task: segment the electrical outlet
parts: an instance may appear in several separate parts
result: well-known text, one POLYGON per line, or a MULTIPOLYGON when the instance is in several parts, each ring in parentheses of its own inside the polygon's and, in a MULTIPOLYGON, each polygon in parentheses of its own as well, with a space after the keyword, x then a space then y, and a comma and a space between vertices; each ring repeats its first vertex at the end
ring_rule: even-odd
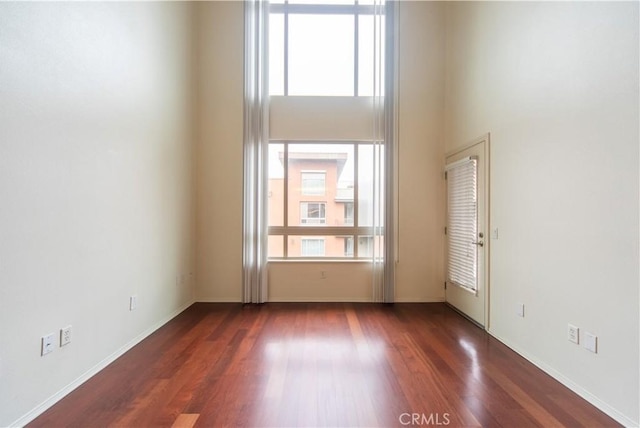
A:
POLYGON ((524 304, 520 303, 518 303, 516 307, 516 312, 519 317, 524 317, 525 314, 524 309, 524 304))
POLYGON ((64 346, 70 343, 71 341, 71 332, 72 326, 70 325, 66 327, 65 327, 60 330, 60 347, 64 346))
POLYGON ((584 347, 588 350, 594 353, 597 353, 597 336, 591 333, 587 332, 585 332, 584 339, 584 347))
POLYGON ((568 324, 568 340, 576 344, 579 344, 579 328, 571 324, 568 324))
POLYGON ((54 348, 54 343, 55 337, 54 333, 51 333, 41 338, 41 356, 43 356, 51 352, 53 352, 54 348))
POLYGON ((134 295, 130 296, 130 311, 133 311, 137 309, 138 303, 138 297, 137 295, 134 295))

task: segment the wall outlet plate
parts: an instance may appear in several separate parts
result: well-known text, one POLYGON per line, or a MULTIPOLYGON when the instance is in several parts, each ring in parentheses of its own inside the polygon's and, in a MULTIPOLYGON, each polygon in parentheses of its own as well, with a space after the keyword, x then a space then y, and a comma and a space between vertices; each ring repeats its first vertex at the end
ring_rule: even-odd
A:
POLYGON ((524 309, 524 304, 522 303, 518 303, 516 306, 516 314, 520 317, 524 317, 525 314, 524 309))
POLYGON ((575 344, 579 344, 579 328, 571 324, 568 324, 567 337, 569 341, 575 343, 575 344))
POLYGON ((72 326, 70 325, 66 327, 65 327, 60 330, 60 347, 67 345, 72 342, 71 341, 71 332, 72 326))

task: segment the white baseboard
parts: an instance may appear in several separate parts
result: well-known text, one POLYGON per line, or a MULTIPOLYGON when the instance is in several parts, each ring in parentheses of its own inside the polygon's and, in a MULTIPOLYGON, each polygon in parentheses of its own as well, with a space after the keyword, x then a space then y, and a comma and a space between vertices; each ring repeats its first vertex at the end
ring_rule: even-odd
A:
POLYGON ((268 302, 273 303, 324 303, 322 302, 331 303, 374 303, 370 298, 337 298, 281 298, 275 297, 269 299, 268 302))
POLYGON ((561 373, 555 369, 519 348, 509 341, 495 334, 491 331, 486 331, 492 336, 552 377, 571 390, 600 410, 618 422, 626 427, 636 427, 640 426, 640 422, 632 419, 600 399, 582 387, 566 377, 561 373))
POLYGON ((22 427, 32 421, 70 393, 136 345, 186 309, 194 303, 194 301, 190 301, 152 326, 91 368, 69 384, 57 392, 16 421, 9 425, 11 427, 22 427))
POLYGON ((397 298, 395 299, 395 303, 441 303, 445 301, 444 298, 438 297, 428 297, 424 298, 397 298))
POLYGON ((200 298, 195 300, 195 302, 200 303, 242 303, 242 300, 238 300, 238 298, 232 297, 228 298, 200 298))

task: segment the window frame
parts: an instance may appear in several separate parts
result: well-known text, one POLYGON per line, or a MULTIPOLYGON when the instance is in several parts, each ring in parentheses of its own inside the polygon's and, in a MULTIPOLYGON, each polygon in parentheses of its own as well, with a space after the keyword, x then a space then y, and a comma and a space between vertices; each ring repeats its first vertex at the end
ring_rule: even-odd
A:
MULTIPOLYGON (((269 141, 269 145, 278 145, 282 147, 283 152, 281 160, 283 164, 283 175, 282 179, 283 191, 283 226, 268 226, 268 236, 277 236, 283 238, 283 247, 282 256, 268 256, 268 260, 272 261, 305 260, 322 260, 356 261, 371 260, 371 255, 359 255, 358 246, 359 238, 366 238, 380 232, 378 226, 375 233, 373 226, 360 226, 358 205, 359 195, 358 169, 359 157, 359 148, 365 146, 375 147, 376 142, 361 140, 315 140, 311 141, 291 140, 281 140, 273 139, 269 141), (353 149, 354 163, 353 198, 353 224, 340 226, 326 225, 326 204, 325 208, 325 225, 316 224, 294 225, 289 225, 289 145, 316 144, 352 145, 353 149), (302 256, 289 256, 289 237, 298 237, 311 238, 315 236, 320 237, 353 237, 353 255, 316 257, 302 256)), ((303 200, 299 203, 327 203, 323 200, 303 200)))

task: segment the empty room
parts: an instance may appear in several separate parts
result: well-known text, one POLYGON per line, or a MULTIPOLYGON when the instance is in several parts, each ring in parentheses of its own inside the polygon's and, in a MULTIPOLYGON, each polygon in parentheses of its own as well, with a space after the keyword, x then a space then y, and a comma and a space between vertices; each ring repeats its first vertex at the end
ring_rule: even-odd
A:
POLYGON ((330 0, 241 0, 190 2, 0 2, 0 426, 165 427, 624 426, 640 426, 640 6, 639 2, 545 2, 330 0))

